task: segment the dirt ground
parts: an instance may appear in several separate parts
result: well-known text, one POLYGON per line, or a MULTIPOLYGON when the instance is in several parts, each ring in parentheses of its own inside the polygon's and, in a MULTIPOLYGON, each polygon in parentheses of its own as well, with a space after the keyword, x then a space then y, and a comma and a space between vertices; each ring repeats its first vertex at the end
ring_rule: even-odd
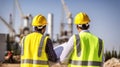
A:
POLYGON ((120 59, 114 58, 112 58, 110 59, 104 63, 104 67, 120 67, 120 59))
POLYGON ((20 67, 20 64, 0 64, 0 67, 20 67))

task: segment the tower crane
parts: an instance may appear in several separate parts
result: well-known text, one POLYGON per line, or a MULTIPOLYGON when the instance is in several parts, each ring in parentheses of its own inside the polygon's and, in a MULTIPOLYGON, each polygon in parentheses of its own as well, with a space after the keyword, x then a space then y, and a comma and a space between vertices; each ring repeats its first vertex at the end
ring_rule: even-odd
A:
POLYGON ((69 10, 64 1, 65 0, 61 0, 62 5, 65 13, 66 15, 66 17, 69 27, 68 35, 71 36, 73 33, 73 25, 72 20, 73 22, 72 14, 69 10))
POLYGON ((19 12, 21 18, 24 18, 24 15, 21 8, 19 3, 18 0, 15 0, 15 2, 19 12))
POLYGON ((24 35, 28 34, 30 32, 29 29, 31 29, 30 23, 28 22, 32 22, 28 20, 31 20, 31 15, 26 16, 28 15, 24 15, 24 14, 22 10, 18 1, 19 0, 15 0, 16 4, 17 7, 21 18, 21 25, 20 30, 20 34, 24 34, 22 35, 26 34, 24 35), (22 23, 23 22, 25 23, 22 23), (23 24, 23 25, 22 26, 22 24, 23 24), (27 30, 27 33, 26 32, 27 30))

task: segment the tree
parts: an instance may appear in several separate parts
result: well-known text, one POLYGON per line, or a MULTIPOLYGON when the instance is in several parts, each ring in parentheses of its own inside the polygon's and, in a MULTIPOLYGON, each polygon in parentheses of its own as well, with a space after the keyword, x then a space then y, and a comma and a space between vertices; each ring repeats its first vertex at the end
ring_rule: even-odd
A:
POLYGON ((113 49, 112 52, 112 57, 117 58, 117 54, 116 50, 113 49))
POLYGON ((119 49, 118 57, 116 58, 120 59, 120 51, 119 49))
POLYGON ((104 53, 105 59, 106 62, 109 58, 110 60, 112 56, 111 52, 106 50, 105 55, 104 53))

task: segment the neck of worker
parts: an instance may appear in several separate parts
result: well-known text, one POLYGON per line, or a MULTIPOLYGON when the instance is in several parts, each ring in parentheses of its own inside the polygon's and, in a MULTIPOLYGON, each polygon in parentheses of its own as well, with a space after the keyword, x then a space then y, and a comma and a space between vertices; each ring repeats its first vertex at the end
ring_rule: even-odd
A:
POLYGON ((87 30, 83 30, 79 28, 78 31, 79 33, 84 32, 89 32, 88 28, 87 30))

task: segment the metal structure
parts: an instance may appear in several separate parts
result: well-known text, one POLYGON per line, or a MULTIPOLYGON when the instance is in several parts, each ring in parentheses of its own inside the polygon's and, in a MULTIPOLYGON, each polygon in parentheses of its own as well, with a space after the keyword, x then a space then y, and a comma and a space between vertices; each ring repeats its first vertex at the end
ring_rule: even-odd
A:
POLYGON ((15 0, 16 4, 17 7, 21 18, 21 23, 20 30, 20 34, 24 34, 25 31, 23 30, 27 28, 28 30, 27 29, 28 33, 29 33, 31 29, 31 27, 30 22, 32 21, 28 21, 32 19, 30 18, 33 17, 29 14, 30 15, 24 15, 24 14, 22 10, 18 1, 19 0, 15 0), (29 29, 30 29, 30 30, 29 31, 29 29))
POLYGON ((53 14, 52 13, 48 13, 48 33, 51 39, 53 40, 53 14))
POLYGON ((66 2, 65 4, 64 0, 61 0, 62 5, 63 9, 62 7, 62 12, 60 24, 60 35, 57 35, 57 42, 61 44, 62 43, 64 43, 68 41, 69 37, 71 37, 73 33, 73 20, 72 15, 67 6, 66 7, 66 2), (68 23, 64 23, 64 14, 66 16, 67 22, 68 23), (65 30, 67 24, 68 27, 67 29, 69 30, 65 30))
MULTIPOLYGON (((9 36, 10 34, 10 37, 13 37, 11 38, 15 37, 15 33, 16 34, 14 29, 13 26, 12 26, 8 23, 6 22, 8 21, 4 20, 0 15, 1 22, 2 21, 9 30, 10 32, 9 36)), ((12 23, 12 22, 11 21, 11 23, 12 23)))
POLYGON ((64 0, 61 0, 63 7, 64 11, 66 15, 67 20, 69 27, 68 35, 71 36, 73 33, 73 22, 72 24, 73 20, 72 15, 65 3, 64 0))
POLYGON ((19 0, 15 0, 16 4, 17 7, 21 18, 21 24, 24 24, 20 26, 23 27, 21 26, 25 27, 28 27, 28 21, 27 23, 28 17, 29 16, 25 16, 22 10, 18 1, 19 0), (22 23, 23 22, 25 23, 22 23))

